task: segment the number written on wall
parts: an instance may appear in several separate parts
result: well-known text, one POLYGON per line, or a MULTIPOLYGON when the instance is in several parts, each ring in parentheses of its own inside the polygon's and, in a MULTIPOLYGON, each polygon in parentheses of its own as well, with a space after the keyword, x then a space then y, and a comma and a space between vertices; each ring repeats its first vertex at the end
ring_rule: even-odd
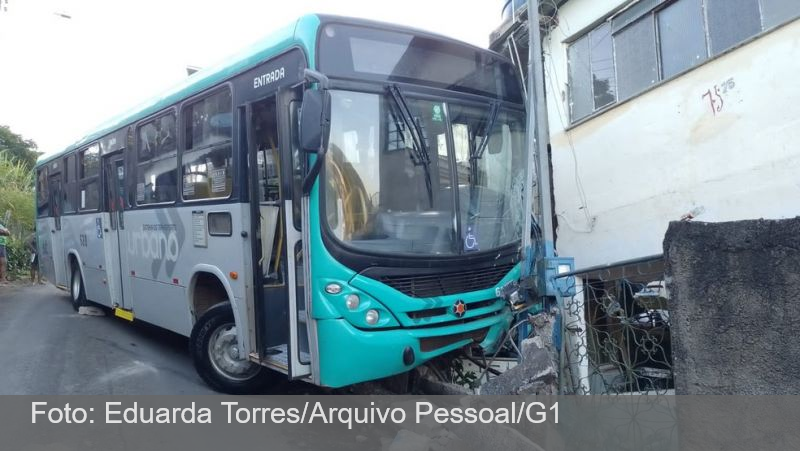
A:
POLYGON ((88 247, 88 239, 86 234, 81 234, 79 235, 80 245, 83 247, 88 247))
POLYGON ((725 96, 734 89, 736 85, 733 78, 730 78, 719 84, 716 84, 702 95, 703 100, 707 100, 712 113, 715 117, 719 113, 721 113, 725 105, 725 96))

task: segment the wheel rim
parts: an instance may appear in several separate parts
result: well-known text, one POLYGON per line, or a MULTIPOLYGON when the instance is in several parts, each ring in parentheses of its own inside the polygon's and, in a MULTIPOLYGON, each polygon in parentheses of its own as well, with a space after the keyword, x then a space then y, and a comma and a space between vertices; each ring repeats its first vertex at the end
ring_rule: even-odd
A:
POLYGON ((77 272, 73 272, 72 279, 71 288, 72 300, 76 303, 78 300, 80 295, 81 283, 80 277, 77 272))
POLYGON ((234 324, 230 323, 226 323, 217 328, 212 334, 209 340, 208 347, 208 353, 210 361, 214 369, 220 374, 229 379, 239 381, 244 381, 250 379, 255 376, 259 369, 259 366, 247 360, 240 357, 238 349, 238 342, 236 336, 236 328, 234 324))

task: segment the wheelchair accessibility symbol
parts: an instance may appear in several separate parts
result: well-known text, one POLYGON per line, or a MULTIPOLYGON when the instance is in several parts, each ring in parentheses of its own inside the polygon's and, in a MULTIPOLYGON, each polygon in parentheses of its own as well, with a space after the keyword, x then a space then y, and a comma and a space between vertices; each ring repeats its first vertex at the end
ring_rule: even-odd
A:
POLYGON ((472 227, 468 227, 465 235, 464 242, 464 247, 465 251, 478 251, 478 242, 477 237, 473 231, 472 227))

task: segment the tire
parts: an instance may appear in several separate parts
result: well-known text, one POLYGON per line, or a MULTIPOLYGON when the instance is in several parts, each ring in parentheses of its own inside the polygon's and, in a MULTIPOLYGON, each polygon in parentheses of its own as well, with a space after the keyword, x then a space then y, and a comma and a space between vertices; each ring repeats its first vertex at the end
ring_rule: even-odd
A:
POLYGON ((260 365, 238 357, 235 322, 231 306, 227 301, 214 306, 204 313, 194 325, 190 338, 190 351, 196 371, 206 384, 216 391, 229 394, 242 394, 255 393, 262 389, 273 380, 272 371, 260 365))
POLYGON ((70 281, 70 287, 71 303, 74 310, 78 311, 81 306, 85 306, 87 304, 84 285, 82 281, 80 270, 73 265, 70 281))

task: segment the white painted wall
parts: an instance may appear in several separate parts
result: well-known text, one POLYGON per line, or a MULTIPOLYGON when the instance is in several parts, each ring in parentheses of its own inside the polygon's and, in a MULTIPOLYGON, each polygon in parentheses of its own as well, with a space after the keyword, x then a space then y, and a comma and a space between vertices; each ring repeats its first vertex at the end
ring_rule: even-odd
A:
POLYGON ((727 54, 713 60, 626 103, 622 103, 568 131, 567 45, 561 42, 619 5, 623 0, 573 0, 561 7, 559 27, 546 37, 544 46, 556 213, 558 217, 557 246, 560 255, 575 257, 578 269, 661 253, 662 242, 668 223, 694 211, 697 220, 710 222, 759 218, 782 218, 800 216, 800 74, 800 19, 768 33, 727 54), (724 95, 724 107, 715 114, 703 94, 732 78, 736 86, 724 95), (585 202, 580 198, 579 183, 583 186, 585 202))

